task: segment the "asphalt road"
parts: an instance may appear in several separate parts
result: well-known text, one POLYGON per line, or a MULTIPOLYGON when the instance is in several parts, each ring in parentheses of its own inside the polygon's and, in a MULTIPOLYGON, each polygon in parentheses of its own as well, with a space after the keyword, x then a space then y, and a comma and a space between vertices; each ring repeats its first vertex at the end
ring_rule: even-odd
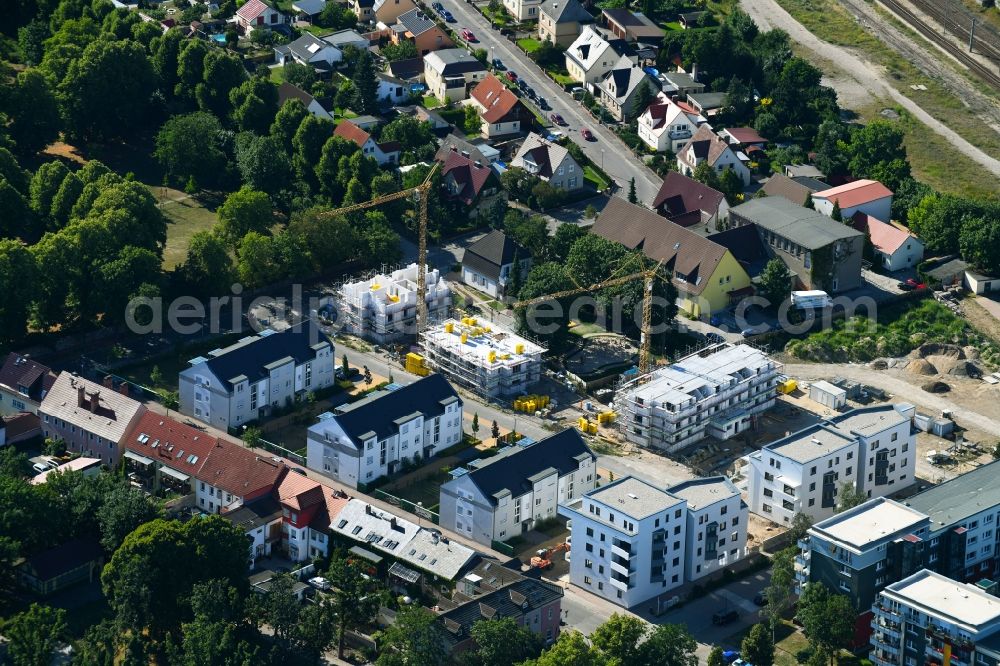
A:
MULTIPOLYGON (((454 16, 457 22, 449 25, 459 33, 466 28, 471 29, 478 41, 471 44, 471 48, 486 48, 492 58, 499 58, 508 69, 512 69, 540 95, 546 99, 552 108, 541 113, 547 118, 550 113, 559 113, 569 125, 558 128, 582 148, 587 156, 617 182, 624 192, 628 192, 630 178, 635 177, 637 194, 642 203, 651 204, 662 181, 625 146, 610 129, 600 124, 568 93, 550 79, 515 45, 490 27, 489 21, 470 4, 457 0, 440 0, 454 16), (581 126, 590 129, 594 136, 595 141, 587 141, 578 133, 581 126)), ((525 103, 531 104, 530 100, 524 99, 525 103)))

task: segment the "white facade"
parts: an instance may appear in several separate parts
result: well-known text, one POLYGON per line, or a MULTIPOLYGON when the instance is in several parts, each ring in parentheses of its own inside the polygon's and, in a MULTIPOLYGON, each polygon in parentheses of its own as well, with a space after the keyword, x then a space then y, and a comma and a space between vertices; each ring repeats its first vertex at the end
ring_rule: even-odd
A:
POLYGON ((693 581, 722 570, 746 556, 747 530, 749 519, 749 507, 742 501, 739 490, 725 477, 720 476, 687 481, 667 489, 669 493, 687 501, 687 517, 685 559, 685 581, 693 581))
POLYGON ((619 56, 597 29, 588 25, 583 28, 580 34, 565 52, 566 67, 569 75, 591 90, 598 84, 607 72, 611 71, 619 61, 619 56))
MULTIPOLYGON (((727 148, 720 152, 711 165, 719 175, 728 170, 733 170, 740 179, 744 185, 749 185, 751 179, 749 169, 732 149, 727 148)), ((697 156, 694 148, 685 144, 677 155, 677 166, 680 173, 691 177, 699 164, 706 160, 697 156)))
MULTIPOLYGON (((840 212, 843 220, 849 220, 856 212, 861 212, 881 220, 892 220, 891 210, 893 195, 890 193, 885 196, 846 207, 842 205, 840 212)), ((825 198, 822 192, 812 194, 814 209, 828 216, 832 216, 834 205, 834 200, 825 198)))
POLYGON ((966 287, 973 293, 978 295, 993 292, 1000 291, 1000 278, 991 277, 969 271, 965 271, 964 279, 966 287))
POLYGON ((643 446, 675 451, 710 436, 722 439, 728 439, 750 428, 756 415, 772 407, 776 399, 777 376, 780 365, 761 351, 747 345, 717 347, 709 353, 704 350, 681 359, 666 368, 657 369, 645 376, 634 380, 619 391, 617 403, 622 415, 620 425, 627 440, 643 446))
POLYGON ((656 100, 637 118, 637 133, 646 145, 659 152, 669 151, 676 153, 693 135, 699 125, 705 122, 704 118, 696 114, 686 113, 677 103, 673 102, 663 93, 659 93, 656 100))
POLYGON ((580 499, 560 505, 560 514, 570 519, 573 536, 570 580, 572 584, 626 608, 631 608, 684 584, 687 514, 686 501, 634 477, 626 477, 586 494, 580 499))
POLYGON ((503 0, 503 6, 508 13, 519 22, 524 21, 535 20, 539 18, 539 8, 541 4, 541 0, 503 0))
POLYGON ((857 409, 805 429, 770 444, 747 457, 748 491, 750 510, 777 523, 790 524, 796 513, 802 512, 816 521, 832 516, 837 506, 837 497, 843 484, 851 484, 871 499, 900 491, 913 483, 916 464, 916 444, 910 420, 892 406, 857 409))
MULTIPOLYGON (((400 338, 415 331, 418 291, 418 264, 412 263, 406 267, 387 274, 378 274, 365 280, 345 284, 340 287, 340 311, 346 318, 347 329, 353 334, 378 343, 386 343, 400 338)), ((425 272, 425 299, 429 321, 434 322, 447 318, 451 305, 451 289, 449 283, 442 279, 438 270, 428 268, 425 272)))
POLYGON ((214 486, 210 483, 198 480, 195 488, 196 496, 196 504, 200 510, 210 513, 220 513, 224 511, 231 511, 243 505, 244 498, 214 486))

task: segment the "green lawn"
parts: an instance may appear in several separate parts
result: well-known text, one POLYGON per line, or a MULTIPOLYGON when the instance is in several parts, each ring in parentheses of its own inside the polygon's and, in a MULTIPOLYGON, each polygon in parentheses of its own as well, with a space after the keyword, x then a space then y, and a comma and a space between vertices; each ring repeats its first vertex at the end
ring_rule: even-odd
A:
POLYGON ((532 53, 536 51, 541 47, 541 43, 539 40, 532 38, 526 38, 517 40, 517 45, 527 53, 532 53))
POLYGON ((419 103, 427 109, 433 109, 443 107, 444 103, 433 95, 428 95, 420 99, 422 100, 419 103))
POLYGON ((587 165, 584 169, 584 178, 593 184, 595 188, 600 191, 606 188, 609 184, 593 166, 587 165))
POLYGON ((212 229, 217 219, 216 214, 202 206, 198 201, 178 191, 161 187, 150 187, 151 191, 161 204, 161 210, 168 219, 167 238, 162 265, 165 270, 172 270, 184 261, 192 237, 196 232, 212 229))
POLYGON ((283 67, 270 67, 270 73, 269 77, 272 82, 279 85, 285 81, 284 71, 283 67))
POLYGON ((682 28, 678 21, 674 20, 676 21, 664 22, 660 25, 665 29, 669 31, 675 31, 682 30, 682 28))
POLYGON ((562 86, 573 85, 577 83, 577 82, 574 78, 567 74, 556 72, 549 71, 552 77, 555 82, 562 86))

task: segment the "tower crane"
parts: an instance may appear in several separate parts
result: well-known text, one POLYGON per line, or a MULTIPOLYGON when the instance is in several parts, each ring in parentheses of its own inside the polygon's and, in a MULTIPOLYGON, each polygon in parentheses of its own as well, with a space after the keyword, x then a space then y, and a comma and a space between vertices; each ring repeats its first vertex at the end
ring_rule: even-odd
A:
POLYGON ((417 308, 416 328, 418 334, 423 331, 427 323, 426 286, 426 275, 428 208, 429 193, 432 185, 432 179, 439 166, 439 162, 435 162, 422 183, 416 186, 377 197, 368 201, 339 208, 323 213, 323 217, 337 217, 361 210, 373 208, 383 204, 413 196, 419 205, 418 220, 418 231, 417 308))
POLYGON ((642 322, 640 330, 639 368, 640 374, 645 374, 650 368, 651 352, 650 354, 651 340, 650 330, 651 326, 652 302, 654 280, 666 278, 660 272, 664 262, 661 260, 652 268, 623 276, 610 278, 588 286, 581 286, 513 303, 513 308, 528 307, 544 302, 588 292, 593 292, 605 288, 624 284, 638 280, 643 280, 644 286, 642 308, 642 322))

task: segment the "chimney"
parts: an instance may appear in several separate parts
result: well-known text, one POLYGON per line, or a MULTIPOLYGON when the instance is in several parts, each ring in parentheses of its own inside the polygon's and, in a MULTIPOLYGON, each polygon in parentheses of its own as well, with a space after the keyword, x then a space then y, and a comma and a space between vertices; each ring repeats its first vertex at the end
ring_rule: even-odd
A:
POLYGON ((482 167, 481 163, 478 160, 474 162, 474 166, 478 169, 482 167))
POLYGON ((123 382, 119 385, 118 392, 123 395, 129 396, 129 388, 127 382, 123 382))
POLYGON ((100 391, 95 391, 89 396, 90 404, 90 410, 92 413, 96 413, 100 403, 100 391))
POLYGON ((680 96, 678 94, 674 94, 670 96, 671 103, 672 102, 676 103, 680 100, 680 96))
POLYGON ((396 516, 395 518, 394 516, 390 518, 390 526, 392 529, 396 529, 397 523, 396 516))
POLYGON ((458 152, 458 148, 455 144, 451 145, 451 152, 458 152))
POLYGON ((84 407, 86 402, 86 391, 85 387, 81 384, 76 386, 77 390, 77 401, 78 407, 84 407))
POLYGON ((102 385, 107 388, 113 388, 113 379, 111 375, 106 375, 102 381, 102 385))
POLYGON ((470 157, 470 153, 468 151, 464 150, 462 150, 461 153, 462 156, 467 158, 470 157))

